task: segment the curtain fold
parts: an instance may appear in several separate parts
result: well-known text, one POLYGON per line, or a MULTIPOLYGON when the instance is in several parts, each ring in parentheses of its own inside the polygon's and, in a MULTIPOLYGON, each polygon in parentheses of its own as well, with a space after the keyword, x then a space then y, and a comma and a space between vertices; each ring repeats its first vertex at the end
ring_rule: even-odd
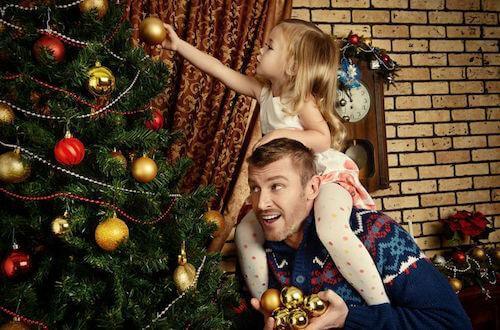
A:
MULTIPOLYGON (((149 50, 151 55, 165 62, 171 70, 168 87, 153 102, 154 106, 165 110, 166 125, 168 129, 181 131, 185 136, 170 149, 169 159, 173 162, 185 155, 194 161, 183 183, 183 188, 188 191, 199 185, 214 185, 218 196, 212 201, 212 208, 221 210, 229 203, 249 142, 249 137, 254 131, 256 114, 255 105, 251 98, 237 94, 215 79, 203 73, 179 55, 167 50, 149 50)), ((134 29, 134 42, 138 43, 138 26, 143 18, 152 15, 173 26, 179 36, 201 50, 217 58, 224 64, 244 74, 254 74, 257 63, 256 59, 263 41, 272 28, 279 20, 289 17, 291 12, 291 0, 241 0, 237 1, 225 0, 159 0, 155 1, 131 0, 129 19, 134 29)))

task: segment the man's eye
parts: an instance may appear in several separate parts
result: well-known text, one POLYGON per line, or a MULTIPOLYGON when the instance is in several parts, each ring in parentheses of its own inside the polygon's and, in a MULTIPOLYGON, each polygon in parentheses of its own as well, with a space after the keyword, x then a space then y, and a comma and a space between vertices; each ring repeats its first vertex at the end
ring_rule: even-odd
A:
POLYGON ((258 187, 251 187, 251 192, 255 193, 260 191, 260 188, 258 187))
POLYGON ((279 184, 273 184, 272 187, 273 190, 279 190, 283 188, 283 185, 279 184))
POLYGON ((273 49, 269 43, 266 43, 267 48, 268 48, 272 50, 273 49))

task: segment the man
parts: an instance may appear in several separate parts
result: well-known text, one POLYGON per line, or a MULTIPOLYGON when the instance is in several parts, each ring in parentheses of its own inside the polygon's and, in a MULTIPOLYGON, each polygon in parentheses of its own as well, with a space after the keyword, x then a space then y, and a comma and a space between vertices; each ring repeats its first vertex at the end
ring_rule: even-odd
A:
MULTIPOLYGON (((444 276, 438 272, 416 245, 411 237, 394 221, 380 212, 357 209, 353 209, 350 221, 351 227, 369 251, 381 275, 391 303, 368 306, 357 292, 342 276, 318 237, 312 212, 315 199, 320 190, 320 177, 315 174, 314 153, 298 141, 287 139, 276 139, 256 148, 249 158, 249 180, 251 204, 266 238, 265 245, 269 268, 269 287, 280 289, 284 286, 294 285, 302 289, 304 295, 319 292, 320 297, 329 302, 329 308, 322 316, 311 319, 307 329, 343 328, 348 329, 471 329, 470 321, 444 276)), ((274 319, 265 314, 265 329, 273 329, 274 319)), ((259 301, 253 297, 251 303, 254 308, 261 311, 259 301)))

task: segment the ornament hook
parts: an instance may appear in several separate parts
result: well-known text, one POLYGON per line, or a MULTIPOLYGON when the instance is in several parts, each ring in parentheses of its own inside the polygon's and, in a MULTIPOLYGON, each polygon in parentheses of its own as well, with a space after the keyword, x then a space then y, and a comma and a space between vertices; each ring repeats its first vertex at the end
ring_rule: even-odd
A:
POLYGON ((181 247, 181 251, 179 256, 178 254, 178 263, 179 265, 183 265, 187 263, 187 256, 186 252, 185 241, 182 241, 181 247))
POLYGON ((49 31, 51 31, 51 29, 49 23, 51 19, 51 9, 49 8, 47 8, 47 20, 46 25, 47 25, 46 29, 49 31))

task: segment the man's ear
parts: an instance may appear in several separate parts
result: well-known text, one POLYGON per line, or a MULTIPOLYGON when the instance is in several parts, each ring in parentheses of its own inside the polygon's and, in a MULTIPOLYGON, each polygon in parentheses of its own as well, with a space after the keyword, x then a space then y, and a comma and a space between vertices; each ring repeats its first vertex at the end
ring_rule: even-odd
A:
POLYGON ((307 196, 307 197, 309 200, 313 200, 318 196, 321 182, 320 176, 318 175, 314 175, 310 180, 308 183, 307 196))

